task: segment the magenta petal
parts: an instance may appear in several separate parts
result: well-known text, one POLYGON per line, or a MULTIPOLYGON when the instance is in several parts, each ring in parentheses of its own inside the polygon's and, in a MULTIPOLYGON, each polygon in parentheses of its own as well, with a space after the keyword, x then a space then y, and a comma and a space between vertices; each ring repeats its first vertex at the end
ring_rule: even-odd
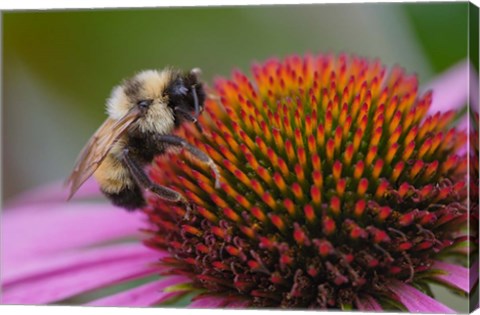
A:
MULTIPOLYGON (((129 244, 127 250, 125 250, 125 245, 118 246, 118 257, 113 251, 106 248, 99 250, 97 259, 87 259, 77 264, 70 265, 63 268, 44 273, 32 274, 28 277, 19 279, 3 286, 3 290, 2 303, 9 304, 43 304, 55 302, 87 291, 115 283, 150 275, 158 272, 159 268, 149 264, 159 259, 159 253, 148 249, 140 244, 129 244)), ((77 257, 81 260, 83 256, 81 254, 77 257)))
MULTIPOLYGON (((60 202, 66 202, 68 195, 68 191, 63 182, 58 181, 48 185, 44 185, 16 196, 14 199, 8 201, 7 207, 17 207, 22 205, 43 203, 60 202)), ((84 198, 96 197, 101 195, 98 183, 92 178, 91 178, 82 185, 75 195, 73 201, 84 198)))
POLYGON ((112 241, 129 237, 138 236, 142 218, 141 213, 129 213, 108 205, 88 204, 84 205, 76 203, 51 205, 46 208, 39 206, 31 206, 4 212, 2 217, 1 230, 2 265, 5 270, 17 267, 29 261, 42 255, 51 255, 60 251, 112 241))
POLYGON ((174 276, 158 280, 132 289, 91 302, 87 305, 98 306, 121 306, 138 307, 149 306, 164 302, 168 300, 184 293, 183 291, 165 292, 161 291, 170 286, 186 283, 190 281, 188 278, 179 276, 174 276))
POLYGON ((225 307, 228 308, 234 308, 243 309, 249 307, 251 303, 249 301, 243 300, 236 300, 238 301, 233 301, 228 303, 225 307))
POLYGON ((216 296, 202 296, 197 298, 187 307, 192 308, 220 308, 225 306, 230 302, 226 297, 216 296))
POLYGON ((396 281, 387 287, 396 294, 399 300, 410 312, 429 313, 457 313, 453 310, 441 303, 411 286, 399 281, 396 281))
POLYGON ((373 297, 369 296, 365 296, 359 299, 358 299, 356 303, 359 310, 364 311, 383 311, 383 310, 380 304, 373 297))
POLYGON ((466 61, 460 62, 462 63, 457 64, 449 69, 427 85, 424 90, 433 90, 433 99, 428 114, 433 114, 439 111, 443 112, 451 110, 459 110, 464 104, 466 106, 469 95, 468 78, 468 74, 470 63, 466 61))
POLYGON ((460 131, 469 131, 467 130, 469 127, 470 119, 468 115, 463 115, 459 120, 457 123, 456 128, 460 131))
POLYGON ((478 283, 479 279, 479 262, 478 257, 477 257, 470 267, 470 273, 469 277, 470 281, 470 288, 469 286, 470 291, 468 292, 471 292, 472 291, 475 284, 478 283))
POLYGON ((435 277, 439 279, 466 292, 469 292, 469 272, 468 268, 439 261, 435 261, 434 265, 431 268, 441 270, 448 273, 446 274, 442 274, 435 277))
MULTIPOLYGON (((468 130, 470 121, 470 117, 469 116, 465 114, 458 120, 456 128, 460 131, 469 132, 468 130)), ((469 144, 468 142, 464 142, 466 143, 458 149, 457 150, 456 154, 461 155, 462 155, 466 154, 468 149, 469 144)))
POLYGON ((154 252, 140 244, 128 244, 126 243, 113 246, 78 250, 72 250, 63 252, 53 255, 40 256, 31 260, 25 261, 21 264, 7 268, 3 268, 2 282, 4 286, 15 282, 24 281, 29 279, 56 273, 79 269, 85 266, 97 264, 105 261, 114 260, 119 261, 124 259, 128 259, 132 257, 145 257, 146 263, 157 260, 167 253, 154 252))

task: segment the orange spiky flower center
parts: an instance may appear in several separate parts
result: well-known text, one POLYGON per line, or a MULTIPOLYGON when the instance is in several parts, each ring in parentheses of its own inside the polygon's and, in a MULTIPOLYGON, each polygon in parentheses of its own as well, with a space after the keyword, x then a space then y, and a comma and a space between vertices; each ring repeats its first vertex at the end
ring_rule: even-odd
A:
POLYGON ((181 131, 188 140, 210 155, 222 172, 221 189, 216 189, 209 168, 179 156, 160 157, 151 173, 153 179, 182 193, 194 204, 194 210, 186 217, 185 209, 152 197, 145 211, 153 224, 152 236, 146 243, 150 246, 167 250, 173 255, 162 263, 171 266, 170 273, 188 275, 196 286, 215 292, 244 298, 255 306, 340 308, 349 305, 355 308, 355 302, 365 296, 372 296, 383 302, 392 298, 385 286, 389 281, 396 280, 423 285, 436 255, 445 254, 455 242, 459 227, 466 221, 465 190, 466 158, 456 152, 466 143, 466 135, 451 126, 456 115, 453 111, 427 116, 433 93, 417 96, 417 78, 396 67, 388 70, 378 61, 369 61, 356 56, 321 56, 289 57, 282 61, 273 59, 252 68, 252 79, 236 70, 230 80, 218 80, 214 88, 219 99, 208 99, 201 121, 205 131, 202 135, 188 126, 181 131))

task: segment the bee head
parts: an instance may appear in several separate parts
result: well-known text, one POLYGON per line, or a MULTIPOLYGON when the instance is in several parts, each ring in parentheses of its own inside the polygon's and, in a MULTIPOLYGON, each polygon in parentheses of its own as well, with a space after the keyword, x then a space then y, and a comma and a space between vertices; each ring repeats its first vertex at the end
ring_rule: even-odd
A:
MULTIPOLYGON (((196 117, 204 110, 205 92, 202 83, 197 79, 200 72, 200 69, 194 69, 187 73, 177 73, 173 75, 171 80, 164 93, 168 96, 168 105, 173 109, 175 113, 182 112, 186 112, 196 117)), ((177 121, 181 119, 176 116, 177 121)))
POLYGON ((162 71, 150 70, 143 71, 128 79, 124 80, 122 84, 114 88, 110 97, 107 102, 107 110, 110 117, 118 120, 134 108, 139 109, 140 116, 135 125, 143 132, 149 132, 168 133, 173 129, 175 121, 173 110, 169 107, 169 98, 166 92, 172 79, 174 72, 168 68, 162 71))
POLYGON ((198 116, 203 110, 203 106, 205 99, 205 93, 202 85, 198 80, 198 71, 195 70, 185 73, 168 68, 160 71, 154 70, 148 70, 140 72, 133 77, 124 81, 123 84, 113 89, 111 96, 108 100, 107 105, 107 110, 110 117, 114 119, 120 119, 134 107, 140 109, 141 116, 137 124, 141 131, 150 132, 168 133, 182 122, 184 117, 181 113, 188 113, 193 116, 198 116))

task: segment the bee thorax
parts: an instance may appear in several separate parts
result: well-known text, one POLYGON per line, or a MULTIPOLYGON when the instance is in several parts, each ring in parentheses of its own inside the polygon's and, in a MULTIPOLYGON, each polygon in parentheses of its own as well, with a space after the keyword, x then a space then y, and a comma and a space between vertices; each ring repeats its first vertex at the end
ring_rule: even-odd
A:
POLYGON ((175 121, 174 114, 171 108, 165 105, 160 103, 161 104, 153 104, 148 110, 147 114, 143 117, 138 120, 137 125, 140 131, 144 133, 149 133, 168 134, 174 129, 175 125, 175 121))

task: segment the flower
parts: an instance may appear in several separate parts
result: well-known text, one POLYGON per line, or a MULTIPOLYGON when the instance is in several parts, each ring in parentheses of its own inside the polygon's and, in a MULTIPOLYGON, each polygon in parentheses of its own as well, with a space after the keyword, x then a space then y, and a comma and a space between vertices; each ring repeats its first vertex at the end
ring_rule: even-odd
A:
MULTIPOLYGON (((150 172, 151 178, 184 194, 192 203, 192 211, 149 195, 148 205, 141 213, 129 214, 98 203, 64 204, 58 201, 42 202, 42 216, 31 209, 8 210, 4 217, 5 274, 3 303, 49 303, 61 301, 118 283, 129 283, 128 289, 88 299, 89 305, 157 305, 193 294, 192 307, 259 307, 359 309, 364 310, 399 309, 422 312, 454 312, 430 295, 429 284, 434 282, 468 293, 468 268, 462 266, 466 259, 455 258, 465 252, 466 190, 467 159, 465 154, 466 132, 453 126, 467 95, 462 92, 451 91, 453 105, 435 99, 435 90, 448 91, 451 85, 439 85, 419 96, 417 78, 398 67, 387 69, 378 61, 371 61, 353 56, 289 56, 283 61, 273 59, 252 68, 252 79, 236 70, 231 80, 219 79, 214 88, 218 98, 209 100, 201 119, 204 134, 187 126, 179 132, 214 159, 222 174, 220 190, 214 187, 214 180, 207 167, 185 158, 184 154, 159 157, 150 172), (130 240, 136 226, 142 226, 145 248, 130 240), (84 212, 66 209, 85 208, 84 212), (68 237, 58 238, 59 234, 68 233, 68 237), (34 221, 37 229, 30 229, 34 221)), ((466 74, 463 66, 446 75, 461 81, 466 74)), ((16 208, 29 208, 23 203, 16 208)))

